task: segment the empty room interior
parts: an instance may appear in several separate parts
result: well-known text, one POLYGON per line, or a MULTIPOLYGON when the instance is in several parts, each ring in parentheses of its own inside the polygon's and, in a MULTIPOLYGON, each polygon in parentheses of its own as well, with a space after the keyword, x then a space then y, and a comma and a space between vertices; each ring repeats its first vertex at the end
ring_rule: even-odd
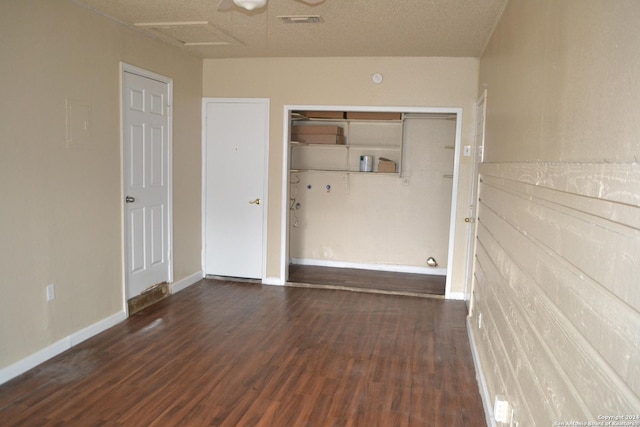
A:
POLYGON ((184 0, 0 0, 1 64, 0 159, 0 425, 451 426, 497 426, 640 425, 640 2, 629 0, 184 0))

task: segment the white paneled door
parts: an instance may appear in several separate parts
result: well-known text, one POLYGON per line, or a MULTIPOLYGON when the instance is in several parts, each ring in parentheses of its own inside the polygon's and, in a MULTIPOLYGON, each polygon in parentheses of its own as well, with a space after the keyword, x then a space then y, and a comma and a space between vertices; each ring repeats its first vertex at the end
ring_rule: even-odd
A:
POLYGON ((126 290, 128 299, 140 294, 146 289, 161 282, 169 281, 170 275, 169 242, 169 223, 170 219, 169 198, 169 133, 170 83, 123 71, 123 177, 124 207, 126 290))
POLYGON ((260 279, 264 277, 264 256, 266 199, 266 167, 269 127, 269 99, 206 99, 203 104, 204 113, 205 155, 204 177, 205 193, 204 222, 205 274, 260 279))

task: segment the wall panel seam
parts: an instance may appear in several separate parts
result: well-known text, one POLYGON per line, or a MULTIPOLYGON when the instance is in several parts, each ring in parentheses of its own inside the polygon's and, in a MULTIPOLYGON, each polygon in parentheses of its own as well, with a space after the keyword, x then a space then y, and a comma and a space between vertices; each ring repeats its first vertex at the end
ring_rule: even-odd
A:
POLYGON ((551 188, 568 193, 628 204, 633 206, 640 207, 640 163, 575 163, 516 162, 512 163, 484 163, 480 165, 480 174, 487 175, 528 183, 537 186, 551 188))
POLYGON ((629 229, 636 231, 640 230, 640 208, 623 203, 569 193, 554 188, 544 187, 505 178, 483 175, 482 184, 501 189, 522 198, 557 210, 561 212, 572 211, 584 218, 588 218, 606 228, 615 229, 622 233, 629 229))

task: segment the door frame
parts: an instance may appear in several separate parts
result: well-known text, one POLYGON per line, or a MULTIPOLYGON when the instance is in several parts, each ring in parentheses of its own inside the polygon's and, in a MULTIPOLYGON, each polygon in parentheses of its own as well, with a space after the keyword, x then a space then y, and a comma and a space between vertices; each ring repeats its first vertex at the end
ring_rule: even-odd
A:
POLYGON ((268 218, 269 196, 268 188, 269 182, 269 163, 270 129, 270 98, 234 98, 204 97, 202 100, 202 109, 201 113, 202 127, 202 185, 201 205, 202 223, 201 225, 202 231, 201 241, 202 239, 201 262, 202 272, 206 273, 206 220, 207 190, 206 186, 207 178, 207 166, 206 162, 207 156, 207 111, 206 107, 208 103, 258 103, 266 105, 267 118, 266 116, 267 134, 265 137, 263 182, 263 193, 262 202, 264 206, 262 220, 263 224, 262 241, 262 253, 261 282, 266 283, 267 259, 268 218))
POLYGON ((470 194, 470 211, 469 216, 471 229, 467 231, 468 235, 467 252, 467 262, 465 274, 465 293, 464 297, 469 315, 473 314, 473 293, 475 281, 475 262, 476 246, 479 193, 479 169, 481 164, 484 160, 484 153, 486 126, 486 113, 487 89, 485 88, 476 102, 475 132, 474 136, 473 159, 470 194), (478 124, 481 119, 482 123, 481 129, 478 128, 478 124))
POLYGON ((337 111, 372 112, 451 114, 456 115, 453 181, 452 188, 451 209, 449 227, 449 238, 445 293, 445 299, 463 299, 463 292, 451 292, 452 281, 457 213, 457 204, 459 185, 460 161, 462 134, 463 108, 459 107, 398 107, 370 106, 320 105, 284 105, 283 120, 282 187, 281 228, 281 259, 279 284, 284 285, 288 279, 288 265, 290 257, 289 244, 289 177, 290 165, 289 150, 290 130, 289 125, 291 112, 297 110, 310 111, 337 111))
POLYGON ((124 62, 120 62, 120 71, 119 75, 120 81, 119 89, 120 105, 120 163, 121 195, 120 199, 121 205, 122 276, 123 307, 128 316, 127 291, 127 265, 129 261, 127 244, 128 240, 126 233, 127 228, 125 224, 126 218, 126 207, 125 202, 126 192, 124 175, 125 171, 124 156, 125 149, 124 126, 124 114, 125 114, 123 93, 124 83, 124 72, 155 80, 167 85, 168 98, 167 103, 168 122, 167 137, 167 238, 168 283, 173 283, 174 279, 173 252, 173 164, 172 151, 173 129, 173 79, 124 62))

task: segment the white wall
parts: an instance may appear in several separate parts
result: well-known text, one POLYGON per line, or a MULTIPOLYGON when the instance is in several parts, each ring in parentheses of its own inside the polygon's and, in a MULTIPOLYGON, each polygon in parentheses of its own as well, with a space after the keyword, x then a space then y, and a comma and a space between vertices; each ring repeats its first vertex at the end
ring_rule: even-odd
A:
MULTIPOLYGON (((0 370, 52 346, 68 342, 68 337, 123 312, 123 265, 120 124, 120 60, 172 78, 174 82, 174 123, 173 154, 174 168, 174 276, 178 281, 200 270, 200 163, 200 118, 202 61, 148 38, 66 0, 0 1, 0 79, 2 83, 0 102, 0 293, 0 370), (65 105, 67 98, 91 107, 91 138, 87 145, 67 147, 65 105), (55 283, 56 299, 50 303, 45 300, 45 286, 55 283)), ((12 372, 1 370, 0 378, 12 372)))
POLYGON ((637 77, 640 66, 638 20, 640 16, 640 3, 632 1, 605 2, 593 0, 512 0, 508 5, 481 60, 480 86, 488 86, 485 161, 481 168, 476 275, 470 329, 487 387, 490 407, 496 394, 502 394, 512 403, 520 426, 539 426, 571 421, 588 423, 602 421, 601 416, 640 413, 640 221, 640 120, 640 81, 637 77))
MULTIPOLYGON (((210 59, 204 61, 203 92, 205 97, 265 97, 271 99, 270 134, 267 276, 278 278, 281 273, 281 244, 282 190, 283 114, 285 105, 451 107, 463 107, 462 145, 472 145, 474 130, 474 107, 477 95, 478 60, 473 58, 262 58, 258 59, 210 59), (375 73, 384 74, 384 84, 374 85, 370 77, 375 73)), ((456 226, 461 230, 456 236, 452 283, 452 292, 463 292, 464 284, 466 233, 465 218, 471 167, 470 158, 462 157, 460 164, 459 210, 456 214, 456 226)))

